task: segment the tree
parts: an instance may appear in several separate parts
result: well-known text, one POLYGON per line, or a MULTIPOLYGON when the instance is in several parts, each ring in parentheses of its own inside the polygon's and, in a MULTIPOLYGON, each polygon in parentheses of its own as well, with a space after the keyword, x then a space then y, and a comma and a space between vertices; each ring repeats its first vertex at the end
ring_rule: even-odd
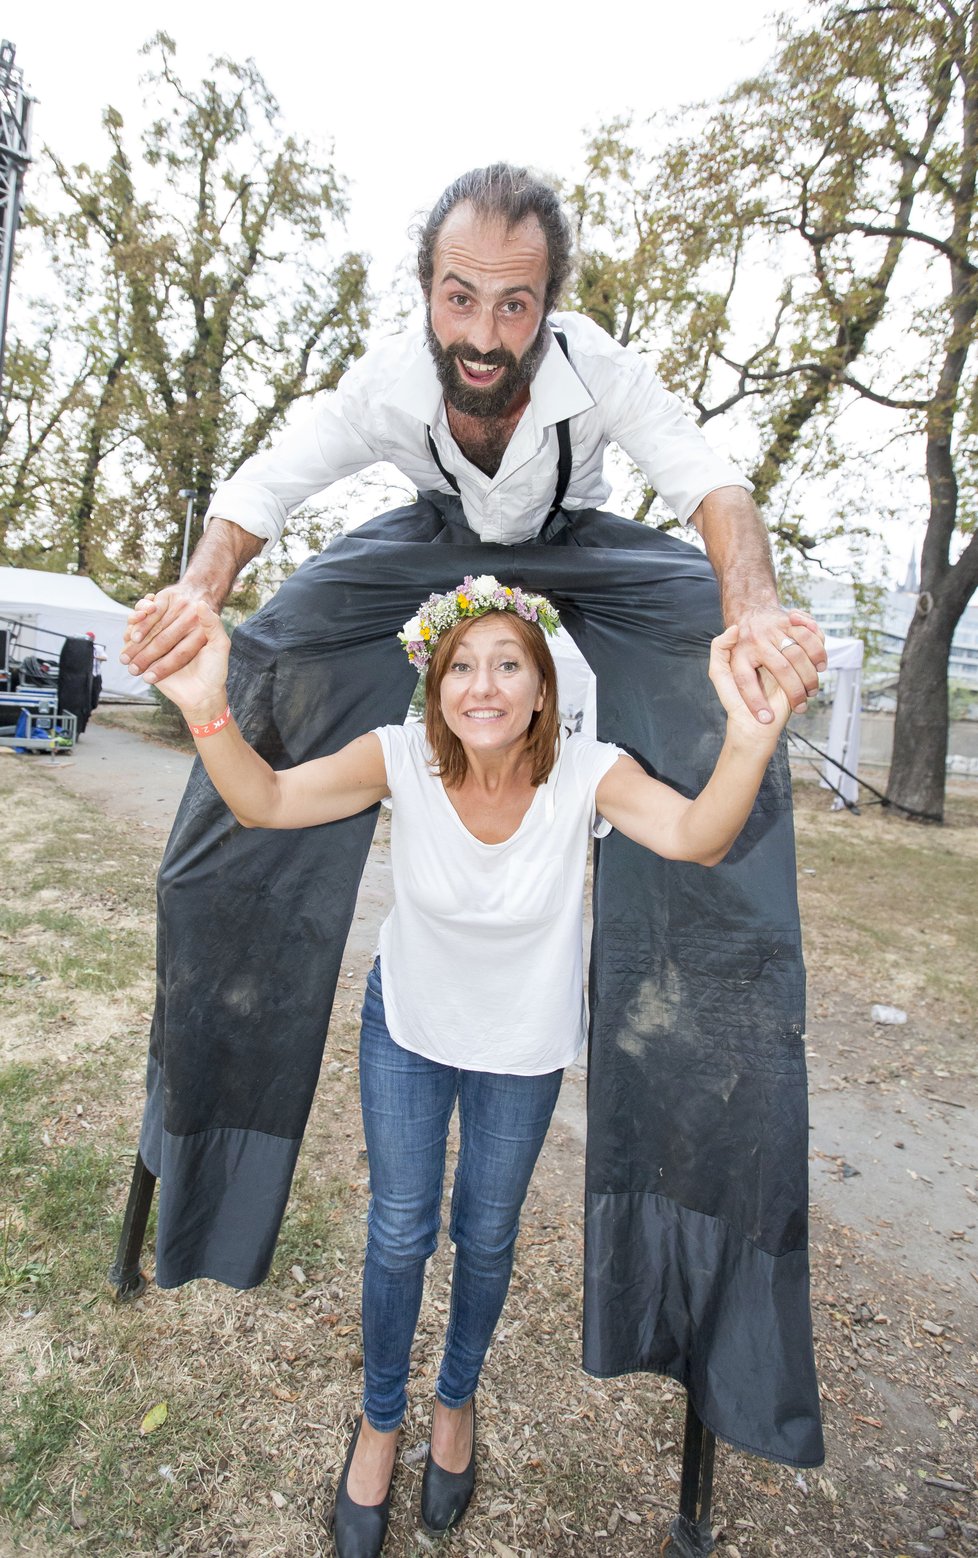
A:
POLYGON ((665 375, 695 403, 702 421, 749 410, 758 448, 752 474, 760 503, 781 542, 811 555, 821 540, 796 505, 791 478, 836 461, 847 478, 858 455, 846 448, 843 427, 855 423, 860 439, 883 438, 890 463, 901 440, 913 452, 927 481, 921 596, 902 659, 889 798, 911 814, 942 818, 947 738, 947 662, 953 631, 978 582, 973 478, 978 401, 973 352, 978 295, 974 257, 975 160, 978 141, 977 0, 882 0, 863 6, 829 4, 812 8, 807 25, 782 24, 778 50, 767 69, 650 156, 627 144, 628 126, 615 124, 591 146, 587 176, 575 193, 587 251, 580 281, 580 301, 605 327, 649 343, 678 342, 662 358, 665 375), (767 296, 756 285, 760 267, 767 276, 767 296), (869 406, 887 421, 869 423, 869 406))
POLYGON ((212 72, 197 88, 186 85, 176 71, 173 41, 161 33, 145 49, 156 60, 146 84, 159 113, 143 134, 140 153, 131 156, 123 117, 111 106, 102 117, 110 151, 105 167, 72 166, 49 154, 62 206, 37 220, 61 245, 55 261, 60 284, 88 269, 98 272, 97 306, 87 314, 86 332, 101 348, 82 419, 74 425, 73 456, 78 477, 67 518, 78 568, 88 568, 96 541, 136 586, 175 579, 182 549, 185 504, 176 496, 182 487, 196 490, 192 542, 199 537, 202 516, 217 480, 257 449, 295 401, 331 386, 363 348, 368 309, 365 261, 358 253, 335 253, 334 237, 345 211, 341 178, 310 146, 283 132, 279 108, 253 62, 214 61, 212 72))

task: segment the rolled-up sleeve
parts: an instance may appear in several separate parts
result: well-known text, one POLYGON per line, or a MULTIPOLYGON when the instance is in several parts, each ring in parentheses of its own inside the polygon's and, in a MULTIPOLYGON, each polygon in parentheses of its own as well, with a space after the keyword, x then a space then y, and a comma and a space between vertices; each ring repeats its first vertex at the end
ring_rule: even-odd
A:
POLYGON ((272 447, 247 459, 231 478, 217 485, 205 517, 205 524, 215 517, 230 521, 263 540, 262 556, 279 540, 289 515, 304 501, 345 476, 351 475, 384 457, 383 452, 369 442, 357 424, 358 387, 353 369, 336 391, 322 396, 316 405, 313 417, 305 424, 286 432, 272 447))
POLYGON ((753 484, 738 468, 714 452, 697 424, 687 415, 677 397, 666 389, 641 356, 628 353, 632 360, 627 382, 621 381, 608 436, 632 458, 655 489, 683 523, 688 521, 704 497, 721 486, 737 486, 752 492, 753 484))

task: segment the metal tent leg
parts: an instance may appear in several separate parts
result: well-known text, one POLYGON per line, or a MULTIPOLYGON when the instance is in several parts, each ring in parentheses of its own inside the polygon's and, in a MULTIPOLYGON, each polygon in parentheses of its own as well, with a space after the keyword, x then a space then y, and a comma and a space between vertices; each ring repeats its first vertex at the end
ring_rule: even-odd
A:
POLYGON ((700 1421, 688 1397, 687 1405, 680 1488, 680 1512, 671 1525, 669 1535, 660 1550, 663 1558, 700 1558, 716 1550, 711 1528, 711 1507, 715 1446, 715 1437, 700 1421))
POLYGON ((117 1301, 131 1300, 139 1296, 146 1288, 146 1279, 140 1269, 140 1258, 156 1182, 155 1176, 151 1174, 137 1151, 129 1195, 115 1260, 107 1273, 117 1301))

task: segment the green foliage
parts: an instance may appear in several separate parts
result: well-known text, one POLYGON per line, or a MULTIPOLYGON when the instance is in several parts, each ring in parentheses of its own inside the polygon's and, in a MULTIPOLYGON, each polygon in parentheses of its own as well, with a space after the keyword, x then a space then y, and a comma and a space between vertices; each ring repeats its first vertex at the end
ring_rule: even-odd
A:
MULTIPOLYGON (((749 472, 779 553, 814 556, 828 539, 865 528, 878 506, 867 490, 891 481, 906 507, 930 505, 921 581, 938 616, 914 619, 902 674, 890 793, 910 806, 938 814, 944 799, 943 731, 929 716, 943 696, 950 634, 978 583, 978 383, 974 351, 978 322, 975 146, 978 141, 978 58, 975 5, 936 0, 854 7, 831 0, 779 25, 777 48, 765 69, 714 105, 638 125, 618 119, 592 139, 585 177, 572 193, 584 251, 574 300, 611 333, 653 353, 664 381, 694 407, 701 423, 734 418, 738 448, 751 451, 749 472), (839 517, 812 523, 829 498, 839 517)), ((643 518, 653 495, 646 491, 638 508, 643 518)))
POLYGON ((216 481, 261 446, 295 400, 331 386, 362 349, 368 315, 365 260, 359 254, 336 252, 335 237, 345 211, 342 179, 331 164, 285 130, 277 104, 253 62, 216 59, 208 78, 194 86, 177 74, 175 44, 162 32, 144 50, 154 61, 145 83, 152 119, 137 150, 119 112, 110 106, 102 116, 109 154, 102 168, 70 164, 49 152, 56 197, 32 215, 34 248, 46 247, 59 310, 32 341, 14 342, 5 447, 0 446, 0 543, 9 561, 76 567, 128 592, 177 577, 185 511, 179 489, 195 489, 193 542, 216 481))

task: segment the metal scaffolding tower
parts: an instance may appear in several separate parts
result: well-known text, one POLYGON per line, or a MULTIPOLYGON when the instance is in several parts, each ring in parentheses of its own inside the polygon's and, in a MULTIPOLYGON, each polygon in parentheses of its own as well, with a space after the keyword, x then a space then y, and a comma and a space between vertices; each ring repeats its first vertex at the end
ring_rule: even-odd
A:
POLYGON ((0 45, 0 245, 0 384, 2 388, 5 354, 5 340, 15 237, 19 223, 25 172, 30 162, 30 130, 33 101, 24 91, 22 70, 15 66, 15 46, 6 39, 0 45))

